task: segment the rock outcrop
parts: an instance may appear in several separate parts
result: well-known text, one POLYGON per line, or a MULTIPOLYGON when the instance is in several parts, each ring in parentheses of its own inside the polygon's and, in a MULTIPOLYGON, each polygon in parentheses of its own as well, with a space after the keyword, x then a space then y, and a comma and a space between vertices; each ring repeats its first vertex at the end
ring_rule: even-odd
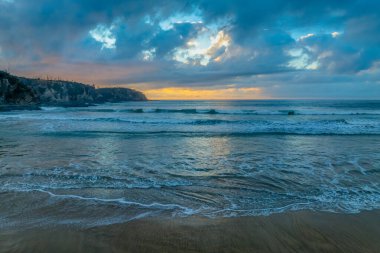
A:
POLYGON ((40 105, 61 106, 84 106, 98 103, 113 102, 136 101, 143 101, 147 100, 144 94, 136 90, 125 88, 103 88, 97 89, 92 86, 75 82, 52 80, 32 79, 13 76, 6 72, 0 71, 0 105, 7 106, 20 105, 24 106, 40 104, 40 105))
POLYGON ((25 85, 16 77, 11 75, 6 72, 0 71, 0 105, 5 106, 5 105, 10 106, 22 106, 35 105, 39 103, 38 97, 31 88, 25 85))

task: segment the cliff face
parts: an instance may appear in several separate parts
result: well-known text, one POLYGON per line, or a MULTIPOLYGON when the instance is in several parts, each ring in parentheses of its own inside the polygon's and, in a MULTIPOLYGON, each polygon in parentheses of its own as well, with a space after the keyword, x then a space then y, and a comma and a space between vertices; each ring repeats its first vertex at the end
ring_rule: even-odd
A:
POLYGON ((21 78, 13 76, 5 72, 0 71, 0 105, 23 105, 23 106, 39 104, 43 105, 66 106, 80 106, 98 103, 111 102, 136 101, 143 101, 147 100, 144 94, 138 91, 126 88, 106 88, 96 89, 92 86, 74 82, 36 79, 21 78))
POLYGON ((91 86, 73 82, 61 81, 48 80, 32 79, 20 78, 20 81, 26 86, 31 88, 35 93, 39 97, 41 104, 48 105, 81 105, 94 103, 96 99, 97 95, 95 88, 91 86))
POLYGON ((39 103, 38 97, 31 88, 21 83, 17 77, 12 76, 5 72, 0 71, 0 105, 24 106, 29 105, 34 105, 39 103))

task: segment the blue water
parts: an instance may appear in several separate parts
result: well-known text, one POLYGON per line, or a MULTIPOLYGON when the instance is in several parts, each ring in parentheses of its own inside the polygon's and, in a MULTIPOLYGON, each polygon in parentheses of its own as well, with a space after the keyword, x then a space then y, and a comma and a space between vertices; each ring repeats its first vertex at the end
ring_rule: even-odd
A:
POLYGON ((157 101, 108 104, 84 108, 69 108, 47 107, 39 111, 0 112, 0 222, 2 226, 19 224, 39 225, 46 223, 72 223, 89 226, 122 222, 148 216, 159 216, 180 217, 194 215, 209 217, 223 217, 261 215, 298 210, 309 210, 350 213, 380 208, 380 101, 157 101))

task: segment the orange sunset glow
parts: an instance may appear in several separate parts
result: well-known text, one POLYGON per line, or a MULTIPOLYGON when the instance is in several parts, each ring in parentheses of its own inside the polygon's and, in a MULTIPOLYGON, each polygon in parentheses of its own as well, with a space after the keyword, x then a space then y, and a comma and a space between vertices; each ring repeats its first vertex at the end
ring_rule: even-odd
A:
POLYGON ((144 90, 144 92, 150 100, 203 100, 236 99, 261 99, 265 98, 262 94, 262 90, 259 88, 238 88, 212 89, 206 89, 186 88, 170 87, 166 88, 144 90))

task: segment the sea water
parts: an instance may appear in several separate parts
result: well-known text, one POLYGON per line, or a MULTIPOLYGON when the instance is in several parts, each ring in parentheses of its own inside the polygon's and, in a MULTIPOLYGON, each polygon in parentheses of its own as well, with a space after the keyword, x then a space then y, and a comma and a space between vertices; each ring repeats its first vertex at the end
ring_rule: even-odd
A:
POLYGON ((301 210, 309 210, 345 213, 353 213, 380 208, 380 101, 367 101, 297 100, 290 101, 270 100, 253 101, 156 101, 109 104, 80 108, 43 107, 41 111, 17 111, 0 113, 0 227, 17 225, 38 226, 42 224, 76 224, 84 226, 118 223, 149 216, 182 217, 197 215, 211 218, 216 217, 267 215, 274 213, 301 210))

